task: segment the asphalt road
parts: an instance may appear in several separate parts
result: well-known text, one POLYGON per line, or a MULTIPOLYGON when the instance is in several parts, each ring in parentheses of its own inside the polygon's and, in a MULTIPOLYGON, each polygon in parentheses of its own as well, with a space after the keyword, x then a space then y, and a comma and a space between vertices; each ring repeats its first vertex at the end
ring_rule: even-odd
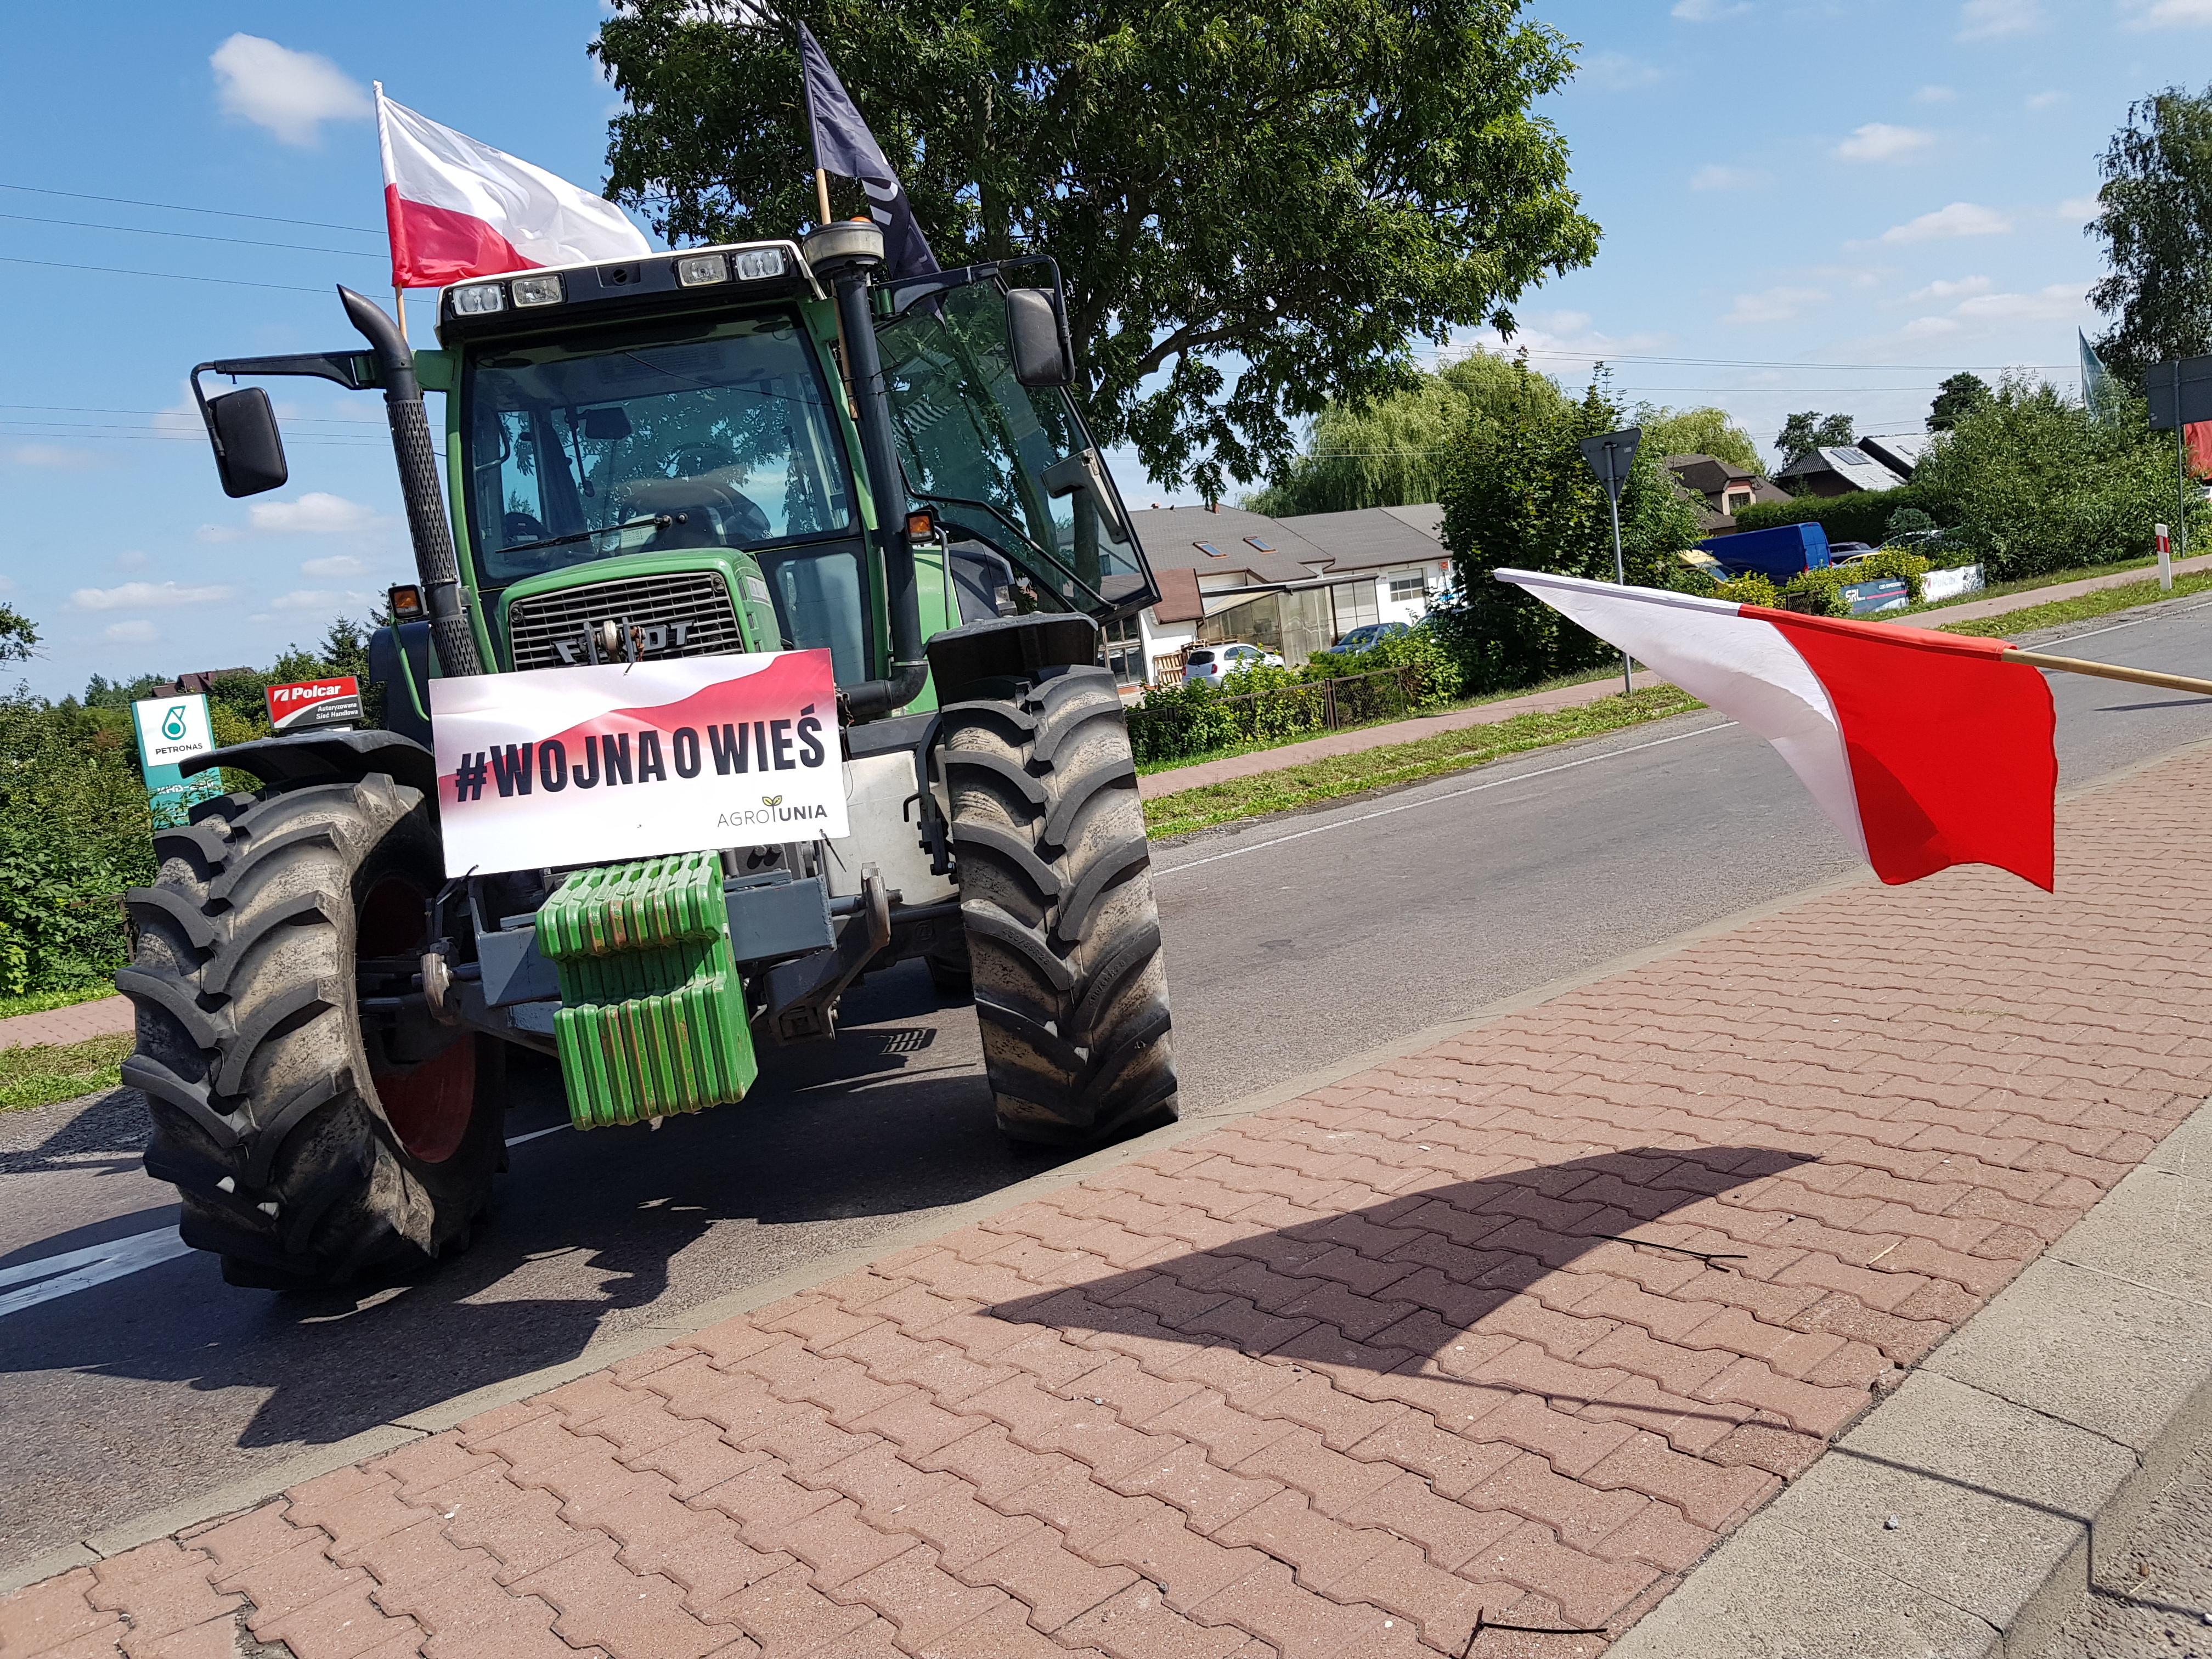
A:
MULTIPOLYGON (((513 1161, 495 1223, 469 1255, 416 1282, 288 1297, 226 1288, 211 1258, 165 1254, 172 1194, 138 1169, 143 1114, 131 1093, 0 1120, 0 1573, 73 1540, 471 1389, 577 1356, 588 1342, 672 1314, 1050 1167, 1051 1158, 1004 1145, 993 1129, 972 1013, 939 1004, 920 965, 906 963, 849 996, 837 1046, 769 1054, 748 1102, 647 1130, 568 1131, 551 1068, 526 1060, 516 1074, 513 1161), (136 1253, 102 1266, 102 1249, 127 1239, 136 1253)), ((1186 1112, 1200 1112, 1851 869, 1837 837, 1765 744, 1705 713, 1522 757, 1416 789, 1193 837, 1156 853, 1186 1112)), ((2063 787, 2212 738, 2212 702, 2072 677, 2057 678, 2063 787)), ((2212 677, 2212 604, 2180 604, 2074 632, 2084 655, 2212 677)), ((2149 846, 2112 848, 2113 857, 2156 857, 2149 846)))

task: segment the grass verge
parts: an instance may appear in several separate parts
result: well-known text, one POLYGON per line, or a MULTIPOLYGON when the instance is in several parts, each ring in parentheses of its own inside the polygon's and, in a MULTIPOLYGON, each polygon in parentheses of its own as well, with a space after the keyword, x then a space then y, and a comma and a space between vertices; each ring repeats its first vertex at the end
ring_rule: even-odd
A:
POLYGON ((113 981, 106 979, 67 989, 33 993, 21 996, 0 998, 0 1019, 54 1010, 117 994, 113 981))
POLYGON ((116 1033, 69 1045, 40 1044, 0 1048, 0 1111, 27 1109, 118 1087, 120 1061, 132 1051, 136 1037, 130 1033, 116 1033))
POLYGON ((2071 599, 2027 607, 1992 617, 1945 625, 1932 621, 1927 623, 1945 631, 1982 637, 2005 637, 2090 619, 2136 607, 2212 591, 2212 572, 2176 576, 2171 594, 2160 590, 2154 577, 2143 581, 2106 588, 2071 599))
POLYGON ((1604 698, 1565 710, 1516 715, 1499 722, 1301 764, 1250 777, 1175 792, 1144 803, 1148 837, 1158 839, 1247 817, 1274 813, 1382 787, 1448 775, 1504 757, 1649 722, 1702 707, 1697 700, 1671 685, 1604 698))

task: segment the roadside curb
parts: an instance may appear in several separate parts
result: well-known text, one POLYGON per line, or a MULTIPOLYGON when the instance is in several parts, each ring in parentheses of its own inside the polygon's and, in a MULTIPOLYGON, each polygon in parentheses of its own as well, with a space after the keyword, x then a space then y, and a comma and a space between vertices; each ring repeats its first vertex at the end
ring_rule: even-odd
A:
POLYGON ((2139 1166, 1832 1446, 1820 1460, 1689 1572, 1684 1583, 1608 1650, 1611 1659, 1823 1659, 1843 1652, 1873 1659, 2035 1659, 2097 1578, 2115 1572, 2105 1551, 2128 1534, 2212 1422, 2212 1280, 2200 1244, 2212 1212, 2212 1100, 2209 1100, 2139 1166))

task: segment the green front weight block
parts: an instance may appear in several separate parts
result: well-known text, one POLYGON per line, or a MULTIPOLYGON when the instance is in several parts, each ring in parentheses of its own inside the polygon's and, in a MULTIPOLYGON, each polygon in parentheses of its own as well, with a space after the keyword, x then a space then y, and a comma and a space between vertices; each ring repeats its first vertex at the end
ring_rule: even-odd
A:
POLYGON ((758 1074, 741 983, 733 963, 719 856, 697 852, 574 872, 537 915, 538 949, 556 966, 563 1006, 555 1018, 555 1033, 572 1121, 578 1128, 639 1122, 743 1099, 758 1074))

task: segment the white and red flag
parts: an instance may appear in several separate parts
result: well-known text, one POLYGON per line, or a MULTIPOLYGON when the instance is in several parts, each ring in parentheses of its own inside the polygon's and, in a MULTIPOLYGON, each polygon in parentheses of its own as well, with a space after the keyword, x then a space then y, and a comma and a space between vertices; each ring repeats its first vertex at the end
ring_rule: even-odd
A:
POLYGON ((1899 626, 1815 617, 1709 598, 1502 568, 1495 577, 1520 586, 1716 709, 1768 738, 1821 807, 1888 884, 1905 883, 1963 862, 1993 864, 2050 891, 2054 871, 2055 714, 2049 688, 2038 668, 1998 660, 2008 643, 1899 626))
POLYGON ((613 204, 544 170, 434 122, 386 98, 379 83, 375 96, 395 289, 442 286, 459 280, 544 266, 638 258, 653 252, 647 240, 613 204))

